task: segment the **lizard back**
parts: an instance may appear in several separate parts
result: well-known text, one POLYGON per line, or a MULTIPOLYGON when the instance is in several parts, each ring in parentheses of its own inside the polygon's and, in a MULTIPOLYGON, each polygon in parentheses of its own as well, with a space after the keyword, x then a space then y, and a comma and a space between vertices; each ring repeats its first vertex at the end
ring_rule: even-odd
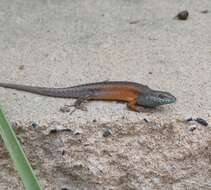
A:
POLYGON ((24 85, 9 83, 0 83, 0 87, 8 88, 28 92, 45 96, 55 97, 66 98, 77 98, 86 96, 90 96, 90 99, 99 99, 106 96, 110 95, 110 97, 116 95, 117 97, 114 99, 118 99, 119 95, 125 92, 137 92, 141 93, 142 90, 145 90, 150 89, 146 86, 138 83, 125 81, 106 81, 104 82, 90 83, 86 84, 78 85, 70 87, 58 88, 52 88, 33 86, 28 85, 24 85))

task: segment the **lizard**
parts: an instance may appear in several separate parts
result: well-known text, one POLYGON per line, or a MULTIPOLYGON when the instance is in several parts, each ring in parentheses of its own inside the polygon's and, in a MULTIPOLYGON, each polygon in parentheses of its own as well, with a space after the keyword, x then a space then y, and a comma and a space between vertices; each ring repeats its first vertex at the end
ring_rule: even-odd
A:
POLYGON ((103 81, 105 82, 100 82, 84 84, 70 87, 60 88, 52 88, 33 86, 23 85, 8 83, 0 83, 0 87, 9 88, 41 95, 45 96, 61 98, 72 98, 77 99, 74 104, 74 107, 79 109, 86 110, 82 105, 83 102, 89 100, 117 101, 127 102, 127 107, 131 110, 136 112, 140 112, 144 110, 144 108, 154 108, 161 105, 168 104, 176 102, 176 97, 170 93, 164 91, 154 90, 145 85, 138 83, 134 82, 122 81, 103 81))

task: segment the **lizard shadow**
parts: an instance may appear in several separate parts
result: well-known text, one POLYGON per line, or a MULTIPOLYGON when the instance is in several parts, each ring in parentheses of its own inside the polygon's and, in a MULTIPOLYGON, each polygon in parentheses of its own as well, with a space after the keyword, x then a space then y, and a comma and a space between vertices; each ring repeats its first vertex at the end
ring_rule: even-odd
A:
MULTIPOLYGON (((70 114, 71 116, 75 111, 79 110, 84 111, 88 111, 87 107, 90 102, 100 102, 100 100, 86 101, 88 100, 84 101, 80 109, 80 106, 79 108, 75 107, 75 104, 67 105, 62 106, 60 109, 64 114, 65 112, 70 114), (74 110, 70 110, 71 106, 73 109, 74 110)), ((141 108, 139 113, 152 113, 150 114, 157 113, 165 113, 166 109, 164 106, 154 107, 153 108, 145 107, 140 106, 140 108, 141 108)), ((126 101, 113 101, 112 102, 116 102, 118 104, 122 104, 126 106, 126 110, 128 111, 138 113, 134 111, 129 109, 128 107, 127 109, 127 103, 124 102, 126 101)), ((111 101, 103 101, 106 102, 111 102, 111 101)))

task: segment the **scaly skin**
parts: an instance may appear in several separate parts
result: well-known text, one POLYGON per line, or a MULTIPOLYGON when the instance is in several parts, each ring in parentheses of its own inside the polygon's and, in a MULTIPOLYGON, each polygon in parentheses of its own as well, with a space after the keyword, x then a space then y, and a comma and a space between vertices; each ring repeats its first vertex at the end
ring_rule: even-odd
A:
POLYGON ((0 87, 9 88, 18 90, 25 91, 36 94, 53 97, 66 98, 75 98, 77 99, 74 106, 81 109, 81 103, 87 100, 97 100, 116 101, 120 101, 127 102, 128 108, 133 111, 140 112, 143 107, 147 107, 152 108, 156 107, 160 105, 168 104, 176 102, 176 98, 168 92, 152 90, 147 86, 137 83, 133 82, 121 81, 107 81, 103 82, 93 83, 76 86, 64 88, 54 88, 36 87, 23 85, 4 83, 0 83, 0 87))

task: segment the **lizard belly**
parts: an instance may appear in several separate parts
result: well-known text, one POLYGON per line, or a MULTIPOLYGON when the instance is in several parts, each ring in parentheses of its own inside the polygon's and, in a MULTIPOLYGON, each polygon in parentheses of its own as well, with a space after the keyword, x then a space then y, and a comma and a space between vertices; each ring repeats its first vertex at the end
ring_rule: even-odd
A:
POLYGON ((95 96, 94 96, 89 99, 97 100, 101 100, 116 101, 126 101, 128 102, 133 100, 137 98, 138 94, 138 92, 134 90, 129 89, 125 87, 126 88, 115 88, 103 89, 97 92, 95 96))

